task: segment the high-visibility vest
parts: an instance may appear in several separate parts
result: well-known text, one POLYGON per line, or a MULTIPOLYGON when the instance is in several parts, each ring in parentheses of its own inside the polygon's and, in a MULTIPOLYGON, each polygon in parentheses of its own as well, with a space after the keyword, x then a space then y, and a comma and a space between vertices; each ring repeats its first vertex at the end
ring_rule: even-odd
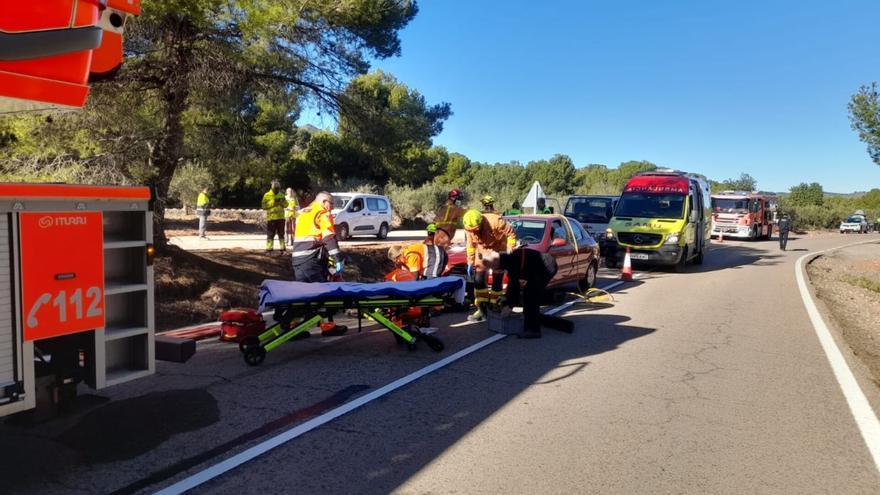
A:
POLYGON ((329 256, 337 256, 340 252, 335 236, 335 228, 331 212, 318 202, 314 202, 307 207, 299 211, 294 234, 293 251, 293 264, 297 265, 315 258, 320 258, 322 250, 326 249, 329 256))
POLYGON ((298 204, 295 196, 286 197, 287 205, 285 211, 285 218, 297 218, 298 204))
POLYGON ((267 220, 283 220, 285 217, 284 210, 287 205, 287 201, 284 193, 280 192, 276 193, 270 190, 264 194, 262 201, 262 207, 267 213, 267 220))
POLYGON ((438 246, 422 242, 418 242, 407 247, 401 254, 400 259, 410 272, 415 272, 425 278, 433 278, 441 276, 447 264, 448 258, 446 251, 438 246))
POLYGON ((204 208, 208 205, 210 201, 208 196, 206 193, 202 192, 203 193, 199 193, 196 204, 197 208, 204 208))

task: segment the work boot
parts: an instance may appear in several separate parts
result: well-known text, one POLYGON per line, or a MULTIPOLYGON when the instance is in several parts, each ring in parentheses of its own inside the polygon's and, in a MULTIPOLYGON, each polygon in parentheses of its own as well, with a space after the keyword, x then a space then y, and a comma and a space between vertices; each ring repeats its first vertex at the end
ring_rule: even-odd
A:
POLYGON ((542 335, 540 330, 529 330, 525 329, 517 335, 517 338, 528 339, 534 339, 541 338, 542 335))
POLYGON ((339 336, 344 335, 348 329, 345 325, 335 325, 332 329, 326 330, 322 330, 322 337, 339 336))
POLYGON ((481 322, 485 320, 485 317, 481 308, 477 308, 477 310, 472 314, 467 317, 467 320, 473 322, 481 322))

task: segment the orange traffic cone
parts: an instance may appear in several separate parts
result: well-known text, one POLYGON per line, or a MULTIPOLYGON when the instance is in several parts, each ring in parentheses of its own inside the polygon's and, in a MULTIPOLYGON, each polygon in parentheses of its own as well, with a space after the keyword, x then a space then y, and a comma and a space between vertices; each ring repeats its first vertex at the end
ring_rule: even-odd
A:
POLYGON ((627 247, 625 256, 621 272, 619 278, 621 280, 633 280, 633 272, 631 262, 630 253, 630 249, 631 248, 627 247))

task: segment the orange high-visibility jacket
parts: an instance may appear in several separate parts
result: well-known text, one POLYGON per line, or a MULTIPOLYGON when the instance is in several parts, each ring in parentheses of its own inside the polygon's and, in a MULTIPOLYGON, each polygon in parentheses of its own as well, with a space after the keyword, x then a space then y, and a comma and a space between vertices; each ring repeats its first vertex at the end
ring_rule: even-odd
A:
POLYGON ((425 278, 433 278, 441 276, 447 264, 447 255, 445 249, 431 243, 417 242, 405 248, 398 259, 400 263, 406 267, 410 272, 415 273, 425 278))
POLYGON ((499 252, 508 252, 513 249, 517 241, 516 234, 512 227, 498 213, 483 213, 483 219, 479 229, 476 233, 468 232, 466 234, 467 243, 466 247, 467 255, 467 263, 472 266, 475 262, 477 251, 485 251, 489 250, 499 252))
POLYGON ((328 256, 336 257, 340 252, 336 238, 333 218, 329 209, 325 208, 323 204, 314 202, 307 207, 301 210, 297 218, 293 246, 293 265, 298 265, 322 256, 322 250, 326 249, 328 256))

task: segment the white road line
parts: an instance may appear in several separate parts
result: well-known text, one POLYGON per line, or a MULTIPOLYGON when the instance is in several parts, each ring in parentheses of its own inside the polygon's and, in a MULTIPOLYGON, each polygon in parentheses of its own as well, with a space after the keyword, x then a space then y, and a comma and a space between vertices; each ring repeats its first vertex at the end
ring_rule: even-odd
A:
MULTIPOLYGON (((504 334, 496 334, 443 359, 392 382, 372 392, 305 422, 264 441, 238 454, 156 492, 155 495, 174 495, 181 494, 205 483, 269 451, 368 403, 400 388, 483 348, 509 336, 504 334)), ((581 301, 576 300, 561 305, 544 312, 551 315, 562 311, 581 301)), ((626 281, 617 281, 601 289, 610 290, 623 284, 626 281)), ((644 272, 638 272, 633 278, 638 278, 644 272)), ((459 324, 450 326, 464 326, 459 324)), ((469 324, 478 322, 465 322, 469 324)))
POLYGON ((805 260, 809 257, 813 257, 825 252, 877 241, 869 241, 851 244, 807 254, 800 257, 795 265, 796 277, 802 299, 819 341, 824 351, 865 443, 873 458, 876 467, 880 472, 880 422, 863 392, 818 310, 810 294, 805 278, 805 260))

